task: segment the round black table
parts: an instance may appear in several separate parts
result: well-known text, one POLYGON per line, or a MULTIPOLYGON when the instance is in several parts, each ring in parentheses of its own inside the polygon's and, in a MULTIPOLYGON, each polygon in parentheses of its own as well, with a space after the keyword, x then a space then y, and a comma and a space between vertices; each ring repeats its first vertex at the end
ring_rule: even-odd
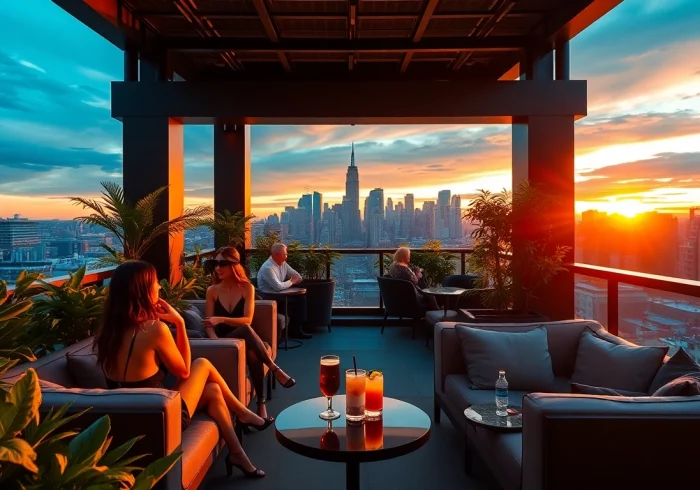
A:
POLYGON ((287 408, 278 415, 275 422, 275 432, 277 440, 287 449, 307 457, 320 460, 346 463, 346 490, 360 490, 360 463, 372 462, 395 458, 414 451, 423 446, 429 440, 431 424, 429 416, 420 409, 408 403, 392 398, 384 398, 383 417, 377 420, 366 420, 360 424, 348 423, 345 417, 346 395, 338 395, 333 398, 334 409, 341 413, 341 418, 328 422, 319 418, 319 414, 327 408, 327 398, 321 397, 302 401, 287 408))
POLYGON ((444 306, 444 312, 443 319, 447 319, 448 315, 448 305, 449 299, 454 297, 458 297, 465 293, 467 290, 462 288, 437 286, 438 287, 431 287, 425 288, 421 290, 424 294, 440 297, 445 297, 444 306))
POLYGON ((294 339, 290 340, 288 336, 289 328, 288 301, 288 297, 291 296, 304 295, 308 291, 304 288, 299 288, 291 287, 287 289, 275 292, 265 292, 265 296, 273 299, 278 298, 284 298, 285 314, 285 326, 284 345, 280 344, 279 347, 283 347, 285 351, 299 347, 303 344, 300 340, 294 339), (294 342, 295 343, 290 345, 290 342, 294 342))

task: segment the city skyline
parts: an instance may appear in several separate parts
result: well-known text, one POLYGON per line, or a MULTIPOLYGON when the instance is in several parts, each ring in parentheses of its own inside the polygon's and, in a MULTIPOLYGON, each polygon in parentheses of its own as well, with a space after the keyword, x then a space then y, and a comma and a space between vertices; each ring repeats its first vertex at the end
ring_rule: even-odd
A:
MULTIPOLYGON (((690 206, 700 203, 700 64, 692 53, 700 52, 700 4, 691 0, 627 0, 571 42, 572 79, 588 79, 589 114, 576 124, 576 213, 589 209, 630 214, 653 209, 684 214, 690 206)), ((22 3, 4 2, 0 12, 7 21, 0 37, 0 180, 0 215, 9 216, 18 213, 33 219, 72 218, 82 213, 65 198, 72 195, 97 196, 101 180, 121 182, 121 123, 109 117, 110 81, 122 79, 122 53, 50 2, 28 0, 22 3), (33 17, 19 15, 25 8, 32 8, 33 17), (72 32, 71 36, 58 36, 57 32, 72 32)), ((463 197, 463 206, 479 187, 495 191, 510 186, 511 137, 509 126, 253 126, 252 131, 252 212, 261 217, 295 204, 301 191, 311 181, 327 202, 341 202, 348 147, 355 140, 355 151, 366 170, 359 191, 366 196, 372 188, 383 187, 385 198, 413 193, 418 206, 446 187, 463 197)), ((197 126, 185 128, 186 205, 210 203, 213 192, 212 127, 197 126)))

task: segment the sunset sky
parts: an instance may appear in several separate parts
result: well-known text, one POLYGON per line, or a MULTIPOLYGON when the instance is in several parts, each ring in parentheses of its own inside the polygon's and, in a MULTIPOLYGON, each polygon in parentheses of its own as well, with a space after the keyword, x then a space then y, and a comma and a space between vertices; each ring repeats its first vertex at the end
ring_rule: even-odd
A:
MULTIPOLYGON (((571 43, 572 79, 588 79, 589 115, 576 124, 577 213, 589 209, 631 213, 654 209, 686 213, 690 206, 700 204, 700 5, 697 0, 627 0, 571 43)), ((48 0, 1 1, 0 7, 0 138, 0 218, 19 213, 32 219, 71 218, 82 213, 68 202, 65 196, 98 194, 102 180, 121 182, 121 123, 110 117, 110 81, 123 79, 123 53, 48 0)), ((302 192, 319 191, 329 203, 341 200, 351 141, 355 141, 362 201, 372 187, 382 187, 395 202, 407 192, 415 193, 417 206, 425 199, 436 199, 438 190, 447 189, 462 195, 464 204, 479 187, 495 190, 510 186, 511 158, 510 126, 257 126, 252 129, 253 212, 261 218, 288 205, 295 205, 302 192)), ((212 127, 200 126, 185 128, 186 182, 187 206, 211 201, 213 193, 212 127)))

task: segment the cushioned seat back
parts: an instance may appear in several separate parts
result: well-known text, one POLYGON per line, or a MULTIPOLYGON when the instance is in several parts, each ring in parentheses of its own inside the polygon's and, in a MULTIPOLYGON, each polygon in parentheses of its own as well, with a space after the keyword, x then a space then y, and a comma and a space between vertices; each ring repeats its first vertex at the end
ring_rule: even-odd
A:
POLYGON ((604 331, 603 327, 596 321, 588 320, 569 320, 565 321, 521 324, 465 324, 471 327, 492 330, 506 330, 514 332, 524 332, 543 325, 547 330, 547 338, 548 348, 552 362, 552 369, 555 377, 563 377, 570 378, 573 373, 581 334, 586 328, 594 332, 604 331))
POLYGON ((420 316, 423 314, 417 300, 415 287, 410 281, 385 277, 377 277, 380 293, 386 313, 390 316, 398 316, 408 318, 412 318, 420 316))
POLYGON ((35 369, 40 380, 43 380, 58 384, 68 388, 72 388, 76 387, 72 380, 67 368, 66 354, 86 355, 93 354, 92 350, 93 338, 91 337, 66 348, 43 357, 34 362, 21 364, 13 368, 3 375, 0 380, 5 382, 12 383, 28 369, 31 368, 35 369))

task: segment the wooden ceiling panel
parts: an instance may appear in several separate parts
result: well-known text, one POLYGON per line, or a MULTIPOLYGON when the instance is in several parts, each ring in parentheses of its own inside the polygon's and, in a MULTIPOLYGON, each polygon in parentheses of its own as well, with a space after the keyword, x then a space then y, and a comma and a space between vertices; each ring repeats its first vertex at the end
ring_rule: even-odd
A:
POLYGON ((199 12, 204 13, 208 12, 227 13, 235 14, 238 13, 255 13, 255 8, 252 0, 194 0, 193 2, 199 12))
POLYGON ((467 13, 477 11, 487 11, 493 2, 493 0, 441 0, 435 10, 436 13, 452 12, 450 13, 467 13))
POLYGON ((359 12, 363 14, 377 13, 379 14, 383 13, 386 14, 394 13, 419 14, 422 10, 424 1, 422 0, 359 0, 359 12))
POLYGON ((270 13, 347 13, 349 8, 347 0, 277 0, 270 2, 270 13))

